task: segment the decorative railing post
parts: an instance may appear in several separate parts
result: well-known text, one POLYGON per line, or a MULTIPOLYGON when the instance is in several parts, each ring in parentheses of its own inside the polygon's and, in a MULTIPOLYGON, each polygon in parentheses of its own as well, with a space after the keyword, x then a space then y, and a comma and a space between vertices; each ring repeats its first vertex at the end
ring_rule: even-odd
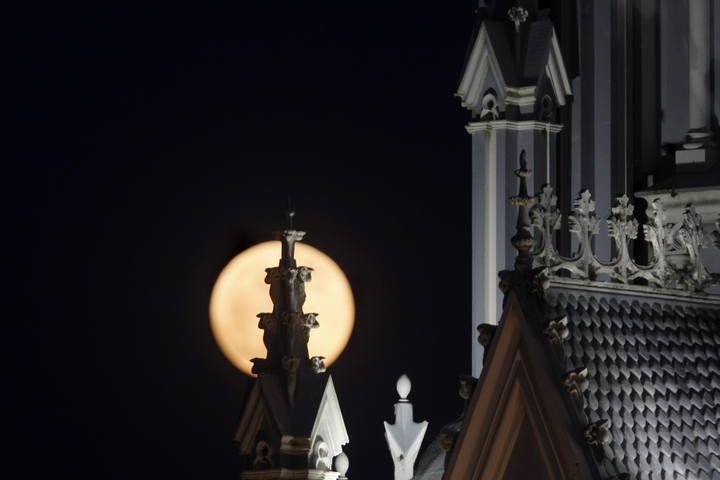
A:
POLYGON ((611 209, 612 213, 608 220, 608 231, 614 242, 617 251, 617 255, 613 262, 613 266, 610 274, 612 278, 626 284, 629 282, 630 275, 634 273, 638 270, 630 255, 629 246, 629 241, 637 238, 638 230, 638 223, 636 219, 632 217, 634 208, 626 194, 617 197, 617 205, 611 209))
POLYGON ((668 236, 667 221, 664 211, 662 201, 656 198, 652 203, 650 207, 647 211, 648 223, 643 226, 644 236, 645 240, 651 244, 653 253, 654 261, 652 269, 652 275, 645 278, 661 287, 665 286, 668 279, 669 273, 666 256, 666 244, 668 236))
POLYGON ((536 249, 533 253, 533 255, 536 266, 551 268, 560 263, 560 258, 558 253, 553 244, 553 233, 561 228, 562 215, 557 206, 557 197, 553 192, 553 187, 549 184, 545 184, 542 188, 541 193, 537 195, 535 203, 530 212, 531 222, 540 232, 540 240, 536 244, 536 249))
POLYGON ((592 236, 597 234, 599 230, 599 220, 596 216, 595 211, 595 201, 591 199, 591 194, 589 190, 585 189, 580 192, 580 196, 573 202, 573 214, 569 218, 570 231, 578 235, 579 245, 578 253, 571 263, 565 266, 566 269, 584 279, 594 279, 598 262, 593 255, 591 246, 592 236))
POLYGON ((696 211, 694 205, 687 205, 682 215, 682 222, 678 232, 678 238, 679 242, 687 251, 689 258, 689 270, 683 279, 688 288, 695 291, 701 291, 707 284, 710 278, 710 275, 700 258, 700 249, 705 246, 705 236, 702 224, 702 218, 696 211))
POLYGON ((519 194, 511 198, 512 204, 519 207, 516 232, 512 239, 513 246, 517 249, 516 270, 524 270, 529 261, 535 267, 544 268, 542 278, 549 279, 560 271, 568 272, 572 278, 595 281, 599 275, 609 275, 612 281, 625 284, 642 279, 659 288, 687 289, 693 291, 701 291, 709 285, 720 285, 720 273, 710 273, 704 265, 700 253, 701 249, 712 246, 720 249, 720 216, 716 222, 716 229, 707 236, 703 229, 702 219, 691 204, 686 207, 678 224, 668 223, 661 200, 653 201, 647 211, 648 221, 643 226, 644 238, 652 247, 652 264, 639 266, 631 257, 630 242, 638 237, 639 222, 633 217, 634 209, 630 198, 624 194, 619 196, 607 220, 608 232, 613 240, 616 252, 610 262, 601 262, 592 251, 592 238, 599 233, 600 221, 595 212, 595 204, 589 190, 583 190, 573 204, 573 210, 569 218, 570 231, 576 235, 579 243, 577 251, 571 258, 562 257, 553 244, 554 232, 560 228, 563 216, 557 207, 557 198, 549 184, 544 185, 536 197, 528 197, 526 178, 531 174, 526 165, 526 159, 524 150, 520 159, 520 167, 514 172, 520 179, 519 194), (538 242, 534 241, 530 228, 538 231, 538 242))

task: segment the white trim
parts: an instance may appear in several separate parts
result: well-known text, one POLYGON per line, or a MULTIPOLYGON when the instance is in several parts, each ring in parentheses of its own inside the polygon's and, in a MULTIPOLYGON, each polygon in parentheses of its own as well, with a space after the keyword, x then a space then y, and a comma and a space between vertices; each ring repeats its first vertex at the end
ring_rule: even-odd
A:
POLYGON ((521 131, 535 130, 538 131, 546 131, 550 133, 556 133, 562 131, 563 125, 531 120, 520 121, 502 120, 492 120, 494 121, 471 122, 465 127, 467 132, 471 134, 479 132, 484 132, 502 129, 506 130, 521 131))
POLYGON ((485 189, 485 236, 485 280, 485 317, 484 321, 488 323, 497 324, 498 318, 497 292, 496 279, 498 269, 497 234, 498 230, 497 219, 497 191, 498 177, 497 140, 497 133, 493 130, 489 130, 487 137, 487 151, 485 161, 485 176, 486 180, 485 189))
POLYGON ((338 480, 340 473, 333 471, 324 471, 312 469, 298 470, 292 470, 284 469, 256 470, 250 470, 242 472, 241 479, 254 480, 338 480))
POLYGON ((479 103, 482 93, 480 89, 485 82, 488 72, 492 71, 496 79, 500 92, 497 92, 499 98, 505 98, 507 87, 505 80, 502 75, 496 55, 492 47, 485 25, 483 24, 480 28, 471 53, 465 68, 461 82, 455 95, 460 97, 462 106, 469 109, 475 108, 479 103))
POLYGON ((551 82, 557 101, 560 106, 564 106, 567 102, 566 97, 573 94, 561 52, 554 27, 551 42, 551 46, 546 65, 546 72, 551 82))
POLYGON ((339 404, 338 399, 331 376, 328 376, 328 380, 317 413, 310 437, 310 445, 314 444, 317 436, 320 435, 328 446, 332 458, 342 452, 342 446, 349 443, 349 438, 339 404))
POLYGON ((525 87, 507 87, 505 100, 506 104, 520 106, 533 106, 536 102, 536 96, 537 86, 527 86, 525 87))
POLYGON ((236 431, 235 440, 238 443, 243 454, 248 455, 252 453, 254 447, 255 439, 265 418, 265 408, 261 396, 261 387, 260 382, 256 380, 246 403, 241 421, 236 431))

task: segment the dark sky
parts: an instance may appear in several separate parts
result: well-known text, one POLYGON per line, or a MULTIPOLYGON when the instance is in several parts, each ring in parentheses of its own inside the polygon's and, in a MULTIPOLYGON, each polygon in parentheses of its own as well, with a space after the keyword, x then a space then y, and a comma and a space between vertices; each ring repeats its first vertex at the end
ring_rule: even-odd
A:
POLYGON ((462 129, 468 117, 453 96, 473 23, 474 0, 358 2, 302 1, 169 2, 34 3, 8 15, 11 53, 5 70, 10 79, 10 158, 4 162, 3 190, 6 208, 6 281, 13 286, 6 321, 10 371, 7 389, 11 450, 21 478, 238 478, 238 464, 231 440, 249 380, 225 360, 211 336, 207 309, 214 278, 233 255, 279 230, 286 196, 292 196, 298 213, 295 225, 307 231, 307 241, 332 256, 347 273, 357 300, 357 325, 346 352, 331 369, 349 432, 350 478, 392 478, 392 467, 383 436, 382 420, 392 420, 395 380, 402 372, 411 375, 416 418, 429 420, 431 435, 460 412, 456 378, 470 369, 470 138, 462 129))

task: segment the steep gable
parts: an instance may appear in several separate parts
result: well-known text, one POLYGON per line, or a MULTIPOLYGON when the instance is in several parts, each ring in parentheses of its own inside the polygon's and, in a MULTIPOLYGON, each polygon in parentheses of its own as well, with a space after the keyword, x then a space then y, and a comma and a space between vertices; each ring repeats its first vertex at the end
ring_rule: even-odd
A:
POLYGON ((530 325, 518 303, 515 293, 511 293, 507 298, 507 305, 487 356, 486 365, 470 404, 466 419, 454 446, 444 478, 449 480, 529 478, 525 466, 540 465, 541 471, 532 471, 532 478, 556 479, 575 478, 592 478, 589 467, 585 461, 584 447, 579 441, 582 435, 568 412, 567 399, 561 392, 560 374, 552 365, 550 352, 541 333, 530 325), (511 464, 512 458, 532 459, 525 465, 511 464))
POLYGON ((487 90, 491 88, 496 91, 498 103, 522 106, 534 104, 537 99, 536 91, 541 82, 547 77, 551 85, 555 103, 563 107, 572 91, 555 30, 551 22, 545 18, 529 23, 526 28, 527 37, 522 43, 523 47, 518 51, 511 47, 512 26, 505 22, 485 20, 480 24, 467 57, 456 96, 460 97, 462 106, 474 110, 478 109, 487 90))

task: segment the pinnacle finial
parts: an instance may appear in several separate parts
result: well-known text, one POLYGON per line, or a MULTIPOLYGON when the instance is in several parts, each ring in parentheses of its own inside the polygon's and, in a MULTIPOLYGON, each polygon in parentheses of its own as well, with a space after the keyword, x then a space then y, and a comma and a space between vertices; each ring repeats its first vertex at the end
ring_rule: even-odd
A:
POLYGON ((396 383, 396 389, 399 396, 401 402, 408 402, 407 397, 409 396, 412 386, 410 379, 407 375, 403 374, 398 379, 396 383))
POLYGON ((507 13, 510 19, 514 24, 516 33, 520 31, 520 25, 526 21, 527 21, 529 12, 528 10, 519 5, 518 1, 518 5, 510 8, 507 13))
POLYGON ((293 219, 296 214, 296 213, 292 207, 291 200, 289 196, 287 199, 287 205, 285 213, 286 221, 286 230, 291 231, 289 230, 293 230, 293 219))
POLYGON ((513 246, 518 252, 516 260, 516 268, 521 268, 531 265, 532 261, 530 252, 534 244, 534 240, 531 231, 531 226, 529 212, 529 208, 534 202, 534 198, 528 196, 527 185, 527 179, 533 172, 527 168, 527 154, 525 150, 520 153, 519 164, 519 168, 515 170, 515 174, 519 179, 519 184, 518 195, 510 198, 511 203, 518 207, 518 213, 516 225, 516 234, 512 237, 511 242, 513 246))
POLYGON ((414 472, 414 464, 427 429, 428 425, 427 421, 416 423, 413 417, 413 406, 407 399, 411 389, 411 383, 409 377, 403 374, 398 380, 396 386, 400 399, 395 405, 395 424, 390 424, 384 421, 385 435, 394 465, 394 480, 412 480, 414 472))

